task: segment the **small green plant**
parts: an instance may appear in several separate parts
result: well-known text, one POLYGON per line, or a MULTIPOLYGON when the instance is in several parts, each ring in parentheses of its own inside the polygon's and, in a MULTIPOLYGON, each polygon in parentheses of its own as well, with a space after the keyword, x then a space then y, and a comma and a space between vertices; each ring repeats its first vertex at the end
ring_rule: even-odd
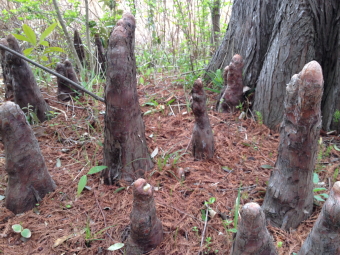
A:
MULTIPOLYGON (((326 201, 322 198, 328 198, 328 194, 324 193, 320 194, 318 194, 318 192, 327 190, 326 188, 322 187, 317 187, 319 188, 314 188, 313 191, 314 195, 314 199, 318 201, 318 202, 322 201, 326 201)), ((319 177, 317 173, 314 173, 313 176, 313 181, 314 185, 318 185, 319 181, 319 177)))
POLYGON ((263 116, 261 112, 257 111, 255 111, 256 118, 259 124, 262 125, 263 123, 263 116))
POLYGON ((163 112, 165 108, 165 106, 158 103, 156 100, 152 99, 142 105, 143 106, 153 106, 154 108, 149 110, 144 113, 144 115, 153 114, 151 113, 159 112, 163 112))
POLYGON ((284 242, 280 241, 278 243, 277 241, 277 246, 278 248, 282 248, 283 243, 284 242))
POLYGON ((333 182, 337 182, 336 181, 339 174, 339 168, 336 168, 333 174, 333 182))
POLYGON ((211 240, 213 239, 210 237, 206 237, 205 241, 206 245, 207 252, 206 250, 205 253, 206 254, 208 254, 210 251, 211 247, 210 246, 212 242, 211 240))
POLYGON ((41 123, 40 122, 40 121, 37 116, 36 114, 37 113, 33 111, 33 106, 29 104, 28 105, 27 107, 24 107, 21 109, 26 110, 25 112, 26 120, 32 125, 41 123))
POLYGON ((201 216, 203 221, 206 221, 206 217, 208 216, 208 211, 212 209, 209 206, 213 204, 216 200, 216 198, 214 197, 210 197, 209 200, 204 202, 204 204, 207 209, 208 210, 204 209, 201 209, 201 216))
POLYGON ((94 166, 96 167, 92 167, 87 174, 87 175, 83 175, 80 179, 78 183, 77 195, 79 196, 85 187, 87 183, 87 176, 88 175, 94 174, 100 172, 108 167, 106 166, 94 166))
POLYGON ((338 123, 340 119, 340 110, 337 109, 334 113, 333 116, 333 121, 334 123, 338 123))
POLYGON ((228 220, 228 219, 223 221, 222 223, 224 228, 225 228, 227 232, 237 233, 238 220, 239 214, 239 210, 241 198, 241 186, 238 190, 238 194, 236 200, 234 210, 234 219, 232 220, 228 220), (233 228, 229 228, 229 226, 232 222, 234 226, 233 228))
POLYGON ((31 232, 28 228, 24 229, 21 225, 22 224, 16 224, 12 225, 12 228, 15 233, 20 233, 22 237, 26 238, 27 239, 31 237, 31 232))
POLYGON ((222 69, 217 69, 216 72, 210 72, 206 74, 211 78, 211 79, 213 86, 213 88, 205 88, 205 89, 216 93, 220 93, 220 92, 223 87, 224 80, 223 79, 223 74, 221 70, 222 69))

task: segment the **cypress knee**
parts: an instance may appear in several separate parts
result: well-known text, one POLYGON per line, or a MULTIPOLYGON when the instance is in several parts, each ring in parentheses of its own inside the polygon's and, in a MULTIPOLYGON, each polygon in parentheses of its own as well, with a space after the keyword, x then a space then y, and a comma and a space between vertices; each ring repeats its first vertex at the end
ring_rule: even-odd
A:
POLYGON ((240 217, 237 234, 231 250, 231 255, 244 255, 248 254, 257 255, 276 255, 277 253, 273 240, 269 232, 266 227, 266 222, 264 213, 259 205, 256 203, 251 202, 244 205, 240 213, 240 217))
POLYGON ((6 162, 5 169, 9 177, 5 195, 5 206, 16 214, 24 212, 33 208, 48 192, 52 192, 55 188, 55 184, 48 172, 36 138, 22 111, 19 106, 12 102, 5 102, 0 108, 0 135, 4 146, 6 162))
POLYGON ((141 170, 147 171, 153 167, 153 163, 149 154, 146 142, 145 133, 145 129, 138 100, 136 72, 136 62, 134 52, 134 46, 135 20, 132 14, 126 13, 123 17, 117 24, 110 37, 107 55, 107 64, 105 96, 106 108, 104 138, 104 163, 108 168, 103 171, 104 180, 105 184, 111 185, 117 179, 122 179, 128 182, 132 182, 136 179, 136 171, 141 170))
POLYGON ((323 89, 323 78, 321 66, 316 61, 312 61, 305 65, 302 71, 298 74, 294 75, 286 88, 285 109, 284 118, 280 128, 280 141, 277 160, 269 181, 263 205, 263 209, 269 222, 274 226, 287 230, 290 228, 296 228, 300 222, 308 218, 312 212, 313 204, 313 185, 312 178, 318 147, 318 142, 321 125, 321 112, 320 108, 323 89))
POLYGON ((214 140, 212 130, 210 124, 209 118, 206 109, 206 95, 203 89, 203 84, 201 79, 197 79, 194 84, 192 91, 191 90, 193 100, 192 107, 193 112, 195 117, 195 123, 192 136, 193 155, 196 160, 209 159, 213 157, 214 151, 214 140))
POLYGON ((234 111, 239 104, 243 102, 243 89, 242 72, 244 63, 242 57, 237 54, 233 56, 230 64, 224 69, 224 75, 223 73, 224 81, 225 85, 221 93, 218 98, 216 106, 216 110, 219 112, 230 112, 234 111))
MULTIPOLYGON (((47 115, 50 110, 49 105, 45 101, 43 97, 37 84, 32 71, 28 63, 19 57, 12 54, 6 51, 6 60, 9 67, 9 74, 6 78, 10 79, 13 87, 14 102, 19 105, 21 109, 26 108, 31 105, 33 110, 40 121, 42 122, 48 119, 47 115)), ((9 46, 12 50, 16 51, 22 55, 22 52, 17 41, 13 35, 7 35, 7 41, 9 46)))
POLYGON ((300 251, 297 255, 336 255, 340 254, 340 180, 334 184, 334 185, 330 193, 329 197, 323 206, 322 210, 316 222, 315 222, 311 232, 303 244, 300 251))
POLYGON ((85 55, 84 46, 80 37, 78 30, 75 30, 74 33, 74 46, 75 48, 80 61, 82 64, 84 68, 86 63, 85 55))
POLYGON ((106 67, 106 63, 105 54, 104 48, 99 34, 95 34, 95 44, 97 48, 97 53, 98 65, 98 69, 101 74, 105 74, 106 67))
POLYGON ((163 234, 162 225, 161 221, 157 218, 155 205, 153 195, 153 187, 144 180, 145 179, 140 178, 134 182, 133 187, 133 194, 134 198, 133 203, 133 208, 130 216, 131 224, 131 231, 127 241, 127 246, 126 255, 138 255, 146 253, 157 247, 161 242, 163 238, 163 234))
MULTIPOLYGON (((10 70, 6 60, 6 51, 2 49, 0 49, 0 62, 2 70, 3 77, 3 81, 5 86, 5 98, 8 100, 12 100, 14 97, 13 87, 12 84, 11 79, 9 79, 9 72, 10 70)), ((3 39, 0 39, 0 44, 1 44, 7 47, 9 46, 7 41, 5 38, 1 38, 3 39)))

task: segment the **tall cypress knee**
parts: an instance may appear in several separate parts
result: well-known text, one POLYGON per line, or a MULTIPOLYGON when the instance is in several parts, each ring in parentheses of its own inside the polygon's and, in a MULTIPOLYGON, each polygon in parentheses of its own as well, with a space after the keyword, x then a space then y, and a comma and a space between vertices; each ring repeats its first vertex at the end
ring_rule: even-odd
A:
POLYGON ((16 214, 24 212, 32 208, 49 192, 55 190, 55 184, 48 172, 46 167, 45 162, 40 150, 39 145, 29 124, 27 123, 26 118, 19 106, 12 102, 5 102, 0 108, 0 134, 4 146, 6 162, 5 169, 9 177, 7 188, 5 194, 5 206, 16 214))
POLYGON ((97 53, 98 65, 98 69, 100 73, 105 74, 106 66, 105 51, 99 34, 95 34, 95 44, 97 48, 96 53, 97 53))
POLYGON ((192 91, 191 90, 193 100, 192 107, 193 112, 195 116, 195 123, 193 131, 192 139, 193 153, 194 158, 198 160, 212 158, 214 153, 214 140, 212 130, 210 124, 209 118, 206 109, 206 95, 203 89, 203 84, 201 79, 197 79, 194 84, 192 91))
POLYGON ((243 101, 243 83, 242 79, 243 61, 242 57, 237 54, 233 56, 230 64, 224 69, 224 75, 223 73, 224 81, 225 85, 218 98, 216 106, 216 110, 219 112, 227 112, 234 111, 236 107, 243 101))
POLYGON ((265 216, 260 206, 256 203, 251 202, 244 205, 240 213, 241 216, 239 221, 238 230, 236 237, 231 250, 231 255, 241 255, 245 254, 262 255, 276 255, 277 253, 273 240, 269 232, 266 227, 266 223, 265 216))
MULTIPOLYGON (((9 67, 9 73, 5 80, 10 79, 13 87, 14 101, 22 109, 31 105, 33 110, 40 121, 42 122, 48 119, 47 115, 50 110, 49 105, 45 101, 43 97, 37 84, 32 71, 28 63, 19 57, 12 54, 6 51, 6 60, 9 67)), ((17 41, 13 35, 7 35, 7 41, 9 46, 12 50, 16 51, 22 55, 22 52, 17 41)))
POLYGON ((84 68, 86 64, 85 54, 84 47, 80 36, 78 30, 75 30, 74 33, 74 46, 75 48, 80 61, 82 64, 84 68))
POLYGON ((131 182, 137 178, 135 172, 140 169, 145 171, 149 170, 154 166, 148 151, 145 135, 145 129, 138 100, 136 73, 136 62, 134 54, 134 46, 135 20, 132 14, 126 13, 123 17, 117 24, 110 37, 107 55, 107 73, 105 95, 106 107, 104 139, 104 163, 108 168, 103 171, 104 180, 105 184, 112 184, 115 179, 123 179, 128 182, 131 182))
POLYGON ((300 251, 297 255, 336 255, 340 254, 340 180, 334 184, 334 185, 330 193, 329 197, 323 206, 322 210, 316 222, 315 222, 312 230, 303 244, 300 251))
MULTIPOLYGON (((9 79, 9 75, 10 69, 7 63, 6 58, 6 51, 2 49, 0 49, 0 62, 2 70, 3 77, 3 81, 5 86, 5 98, 8 100, 12 100, 14 96, 13 88, 11 79, 9 79)), ((0 44, 1 44, 7 47, 9 46, 7 41, 6 38, 2 38, 1 40, 0 38, 0 44)))
POLYGON ((163 238, 163 234, 162 225, 161 221, 157 218, 155 205, 153 195, 153 187, 144 180, 140 178, 134 182, 133 189, 133 194, 134 198, 133 203, 133 208, 130 216, 131 224, 131 232, 128 238, 127 242, 127 246, 126 255, 140 255, 148 252, 157 247, 161 242, 163 238))
POLYGON ((313 185, 312 178, 318 147, 318 141, 321 124, 321 111, 320 107, 323 90, 323 78, 321 66, 314 60, 305 65, 302 71, 298 74, 294 75, 286 88, 285 109, 284 118, 280 130, 280 141, 277 160, 269 181, 264 201, 263 208, 267 218, 272 225, 287 230, 290 228, 296 228, 300 222, 308 218, 312 211, 313 205, 313 185))

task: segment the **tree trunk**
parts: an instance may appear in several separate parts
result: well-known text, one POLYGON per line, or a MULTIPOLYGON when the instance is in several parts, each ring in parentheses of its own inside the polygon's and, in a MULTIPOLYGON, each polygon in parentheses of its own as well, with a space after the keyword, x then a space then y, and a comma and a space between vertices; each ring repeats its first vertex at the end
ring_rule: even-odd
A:
POLYGON ((212 28, 211 43, 214 48, 218 47, 219 40, 220 26, 220 4, 221 6, 220 0, 213 0, 212 3, 211 12, 212 24, 212 28))
POLYGON ((233 112, 239 104, 243 102, 243 87, 242 76, 243 60, 240 55, 237 54, 233 56, 230 64, 224 69, 224 81, 225 85, 218 98, 216 106, 216 110, 219 112, 233 112))
POLYGON ((33 208, 48 192, 52 192, 55 188, 55 184, 47 170, 44 159, 40 151, 39 145, 30 126, 27 122, 24 114, 17 105, 12 102, 5 102, 0 108, 0 135, 4 146, 6 161, 5 169, 8 174, 9 178, 5 194, 5 206, 16 214, 24 212, 33 208))
POLYGON ((99 73, 104 74, 105 74, 106 69, 106 65, 105 52, 101 39, 99 34, 95 34, 95 44, 97 48, 97 57, 98 67, 97 69, 99 73))
POLYGON ((260 206, 256 203, 251 202, 243 206, 240 215, 240 219, 238 227, 238 231, 230 254, 233 255, 245 255, 249 254, 254 255, 276 255, 277 253, 273 240, 269 232, 266 227, 266 223, 265 216, 260 206))
POLYGON ((314 224, 313 228, 311 232, 303 244, 300 251, 297 255, 336 255, 340 254, 340 192, 340 183, 339 181, 334 184, 333 188, 330 193, 329 197, 323 206, 322 210, 317 220, 314 224))
POLYGON ((191 92, 193 100, 192 107, 193 112, 195 116, 195 123, 193 131, 192 139, 193 151, 193 155, 196 160, 209 159, 213 157, 214 153, 214 139, 208 115, 206 109, 206 95, 203 89, 203 84, 201 79, 197 79, 194 84, 191 92))
MULTIPOLYGON (((83 92, 73 86, 73 85, 66 81, 58 77, 57 79, 58 89, 57 96, 59 100, 63 101, 67 101, 71 100, 71 96, 75 97, 76 96, 81 95, 84 93, 83 92)), ((65 59, 64 64, 60 63, 57 64, 56 71, 57 72, 67 78, 74 82, 79 84, 76 73, 75 72, 70 61, 66 60, 65 59)))
MULTIPOLYGON (((291 75, 297 72, 309 61, 315 60, 320 63, 324 71, 325 87, 322 102, 323 129, 327 130, 330 126, 334 129, 333 116, 336 110, 340 110, 340 79, 337 79, 340 75, 340 2, 336 0, 304 0, 300 1, 254 0, 247 1, 235 0, 233 6, 231 19, 225 36, 218 50, 212 59, 207 69, 208 72, 214 72, 219 68, 224 67, 233 54, 237 53, 243 56, 246 60, 243 77, 244 85, 252 88, 256 87, 255 94, 254 110, 261 112, 264 123, 271 128, 276 128, 283 119, 285 86, 289 81, 291 75)), ((207 74, 204 79, 209 79, 207 74)))
POLYGON ((153 187, 148 184, 144 179, 139 179, 134 182, 133 187, 133 194, 134 198, 132 211, 130 216, 131 224, 131 231, 127 241, 126 255, 140 255, 148 252, 155 248, 162 242, 163 237, 162 222, 157 218, 155 205, 153 195, 153 187))
POLYGON ((318 141, 321 124, 321 113, 320 108, 323 89, 323 79, 321 67, 315 60, 306 65, 298 75, 294 75, 286 88, 285 111, 284 119, 281 126, 280 141, 277 160, 269 181, 263 205, 263 209, 269 222, 276 227, 280 227, 285 230, 292 228, 296 228, 300 222, 308 218, 312 211, 313 207, 313 185, 312 178, 318 147, 318 141))
MULTIPOLYGON (((32 105, 32 109, 35 113, 38 119, 42 122, 48 119, 47 115, 50 110, 49 105, 45 101, 43 97, 37 84, 32 71, 30 67, 27 62, 20 58, 8 52, 5 53, 7 65, 9 69, 7 77, 6 75, 6 81, 8 78, 13 87, 14 102, 19 105, 22 110, 26 106, 26 112, 29 105, 32 105)), ((18 52, 22 54, 21 50, 16 39, 12 35, 8 35, 7 40, 8 44, 11 49, 18 52)))
MULTIPOLYGON (((10 69, 6 60, 6 51, 1 49, 0 50, 0 60, 3 76, 3 80, 5 87, 5 96, 6 100, 10 100, 14 99, 14 95, 12 81, 9 77, 10 76, 9 73, 10 69)), ((3 46, 9 47, 7 40, 4 38, 0 40, 0 44, 5 45, 3 46)))
POLYGON ((105 184, 113 184, 114 180, 122 178, 126 181, 131 182, 138 178, 134 173, 141 168, 145 171, 149 170, 153 167, 153 163, 148 152, 145 135, 145 129, 138 100, 136 73, 136 62, 134 54, 134 48, 135 18, 129 13, 123 15, 123 19, 118 22, 110 37, 107 58, 108 63, 105 93, 106 108, 104 140, 104 164, 109 167, 103 171, 104 179, 105 184))
POLYGON ((73 39, 74 47, 75 49, 78 57, 83 67, 87 66, 86 65, 86 60, 85 55, 84 46, 80 37, 79 33, 77 29, 75 29, 74 32, 74 41, 73 39))

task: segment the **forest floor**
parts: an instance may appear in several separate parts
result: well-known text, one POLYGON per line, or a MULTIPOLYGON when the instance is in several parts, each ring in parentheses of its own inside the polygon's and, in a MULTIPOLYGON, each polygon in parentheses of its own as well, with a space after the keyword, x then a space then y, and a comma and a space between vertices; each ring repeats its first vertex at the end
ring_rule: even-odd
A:
MULTIPOLYGON (((153 106, 142 106, 142 111, 149 114, 144 115, 145 131, 150 153, 159 151, 154 157, 155 167, 145 175, 145 179, 155 187, 155 199, 157 214, 163 223, 164 239, 160 246, 148 254, 180 255, 203 254, 229 254, 232 245, 235 208, 235 202, 240 189, 240 205, 250 202, 262 204, 271 170, 268 166, 274 166, 276 160, 279 134, 271 131, 252 117, 239 121, 239 113, 218 113, 212 110, 215 103, 215 94, 209 92, 207 105, 215 140, 215 155, 212 160, 202 161, 194 161, 191 152, 190 140, 194 124, 194 117, 190 108, 190 92, 175 84, 166 82, 158 84, 138 87, 140 105, 153 101, 153 106), (205 229, 201 210, 205 209, 204 202, 212 198, 216 198, 210 207, 217 212, 216 216, 209 218, 205 229), (179 169, 185 171, 184 181, 178 174, 179 169)), ((118 251, 110 252, 106 250, 109 246, 122 241, 132 207, 132 188, 122 181, 113 186, 104 186, 99 173, 88 176, 87 188, 77 197, 77 186, 80 178, 88 172, 91 167, 102 164, 103 150, 103 122, 105 105, 88 97, 83 97, 78 101, 65 104, 58 103, 55 96, 56 87, 49 90, 43 89, 45 98, 58 114, 55 118, 33 127, 49 171, 57 186, 56 190, 48 195, 32 210, 16 216, 4 207, 4 200, 0 201, 0 253, 12 254, 124 254, 124 248, 118 251), (14 224, 19 224, 31 230, 33 236, 25 242, 10 228, 14 224)), ((311 217, 294 230, 288 232, 269 226, 269 230, 280 254, 290 254, 297 252, 311 229, 322 207, 316 205, 311 217)), ((322 140, 317 167, 321 181, 326 182, 325 187, 329 188, 335 179, 340 180, 339 176, 334 176, 333 172, 340 165, 338 160, 340 153, 332 145, 340 142, 337 136, 324 136, 322 140)), ((3 145, 0 149, 0 195, 4 195, 7 183, 3 145)))

